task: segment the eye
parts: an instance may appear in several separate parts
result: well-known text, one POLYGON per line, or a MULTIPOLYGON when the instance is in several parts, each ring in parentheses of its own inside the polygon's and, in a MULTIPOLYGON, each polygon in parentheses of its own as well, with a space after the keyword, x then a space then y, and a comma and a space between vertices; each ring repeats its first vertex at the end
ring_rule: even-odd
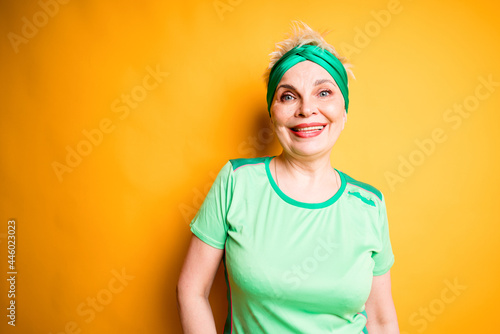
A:
POLYGON ((289 94, 283 94, 281 97, 281 101, 291 101, 293 98, 293 96, 289 94))
POLYGON ((329 90, 324 90, 319 93, 320 97, 325 97, 330 95, 331 93, 331 91, 329 90))

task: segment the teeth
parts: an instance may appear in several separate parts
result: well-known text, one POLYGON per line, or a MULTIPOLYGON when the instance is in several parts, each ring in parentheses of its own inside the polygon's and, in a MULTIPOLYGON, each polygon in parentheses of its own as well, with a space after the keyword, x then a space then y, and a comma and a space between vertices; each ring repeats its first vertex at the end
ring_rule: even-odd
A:
POLYGON ((320 130, 324 128, 324 126, 311 126, 313 127, 298 128, 294 128, 295 131, 311 131, 320 130))

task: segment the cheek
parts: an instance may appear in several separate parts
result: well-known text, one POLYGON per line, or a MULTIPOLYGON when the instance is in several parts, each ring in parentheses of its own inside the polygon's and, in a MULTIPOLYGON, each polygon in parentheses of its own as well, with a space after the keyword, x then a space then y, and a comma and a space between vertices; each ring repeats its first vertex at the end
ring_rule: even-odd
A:
POLYGON ((285 125, 287 121, 288 118, 286 112, 280 108, 276 108, 272 110, 272 122, 275 128, 277 128, 285 125))
POLYGON ((344 111, 336 108, 330 108, 330 109, 325 111, 325 115, 331 123, 336 124, 342 124, 344 121, 343 117, 344 111))
POLYGON ((342 121, 343 122, 345 112, 345 108, 344 101, 342 97, 339 97, 331 106, 330 111, 330 115, 338 121, 342 121))

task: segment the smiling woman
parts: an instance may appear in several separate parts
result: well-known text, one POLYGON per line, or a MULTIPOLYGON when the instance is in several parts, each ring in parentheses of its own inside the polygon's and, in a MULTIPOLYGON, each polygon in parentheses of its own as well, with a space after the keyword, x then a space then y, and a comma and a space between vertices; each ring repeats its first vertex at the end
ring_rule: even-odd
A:
POLYGON ((224 333, 354 333, 387 334, 400 333, 391 293, 390 270, 394 262, 384 198, 380 191, 368 184, 356 180, 332 167, 330 157, 332 150, 346 123, 349 100, 347 73, 352 74, 346 61, 316 32, 303 23, 296 21, 291 37, 276 45, 269 67, 264 75, 268 86, 267 101, 273 129, 283 149, 278 156, 229 160, 220 171, 202 205, 190 225, 193 234, 177 287, 179 313, 184 333, 217 333, 208 298, 213 279, 222 259, 228 291, 228 311, 224 333))

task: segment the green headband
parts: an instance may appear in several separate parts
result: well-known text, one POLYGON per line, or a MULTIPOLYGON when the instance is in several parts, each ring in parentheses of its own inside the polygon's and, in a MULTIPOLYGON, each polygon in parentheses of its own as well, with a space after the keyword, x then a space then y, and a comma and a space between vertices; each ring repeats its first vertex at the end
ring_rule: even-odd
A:
POLYGON ((277 87, 285 72, 298 63, 304 61, 309 60, 325 68, 333 78, 337 84, 344 98, 346 111, 347 113, 349 103, 348 94, 348 82, 346 70, 340 60, 327 50, 321 49, 320 47, 311 45, 304 45, 295 47, 283 55, 275 64, 271 70, 269 80, 267 94, 267 101, 269 114, 271 117, 270 110, 275 93, 277 87))

